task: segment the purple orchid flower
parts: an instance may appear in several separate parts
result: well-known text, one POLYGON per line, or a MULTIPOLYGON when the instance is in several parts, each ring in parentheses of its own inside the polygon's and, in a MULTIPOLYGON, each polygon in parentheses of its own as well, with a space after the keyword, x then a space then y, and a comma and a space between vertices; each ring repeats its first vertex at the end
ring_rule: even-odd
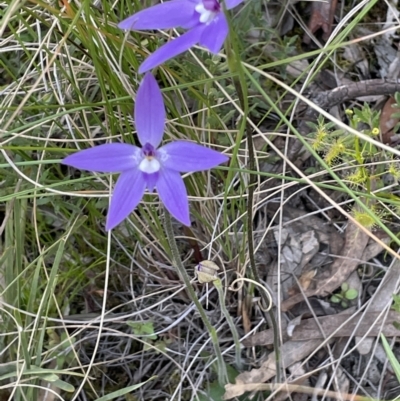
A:
MULTIPOLYGON (((161 47, 148 57, 141 65, 139 69, 139 73, 144 73, 149 70, 182 53, 197 43, 208 48, 211 52, 215 54, 219 52, 225 40, 228 33, 228 24, 220 3, 218 0, 172 0, 143 10, 132 15, 118 24, 119 28, 128 30, 167 29, 181 27, 189 30, 179 37, 161 47)), ((225 0, 225 5, 228 10, 235 7, 244 0, 225 0)))
POLYGON ((144 78, 138 90, 135 106, 135 121, 139 140, 143 148, 123 143, 104 144, 75 153, 63 159, 62 163, 73 167, 97 172, 110 173, 120 172, 112 197, 106 224, 106 231, 114 228, 130 214, 142 199, 146 188, 151 192, 156 188, 161 199, 167 209, 174 217, 185 225, 190 226, 189 207, 185 184, 179 173, 200 171, 209 169, 227 161, 228 157, 218 152, 197 144, 185 141, 177 141, 169 143, 157 149, 160 144, 164 131, 166 116, 162 95, 158 85, 152 74, 148 73, 144 78))

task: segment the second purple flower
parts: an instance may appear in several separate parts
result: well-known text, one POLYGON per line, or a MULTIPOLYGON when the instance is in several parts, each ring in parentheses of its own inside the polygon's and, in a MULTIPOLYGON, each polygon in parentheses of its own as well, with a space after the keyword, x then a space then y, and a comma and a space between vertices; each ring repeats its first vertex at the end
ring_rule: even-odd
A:
MULTIPOLYGON (((214 54, 219 52, 228 34, 228 24, 221 5, 218 0, 171 0, 137 12, 117 25, 119 28, 129 30, 168 29, 181 27, 189 31, 162 46, 149 56, 141 65, 139 69, 139 73, 144 73, 187 50, 194 45, 198 43, 207 48, 214 54)), ((240 4, 244 0, 225 0, 225 5, 228 10, 240 4)))

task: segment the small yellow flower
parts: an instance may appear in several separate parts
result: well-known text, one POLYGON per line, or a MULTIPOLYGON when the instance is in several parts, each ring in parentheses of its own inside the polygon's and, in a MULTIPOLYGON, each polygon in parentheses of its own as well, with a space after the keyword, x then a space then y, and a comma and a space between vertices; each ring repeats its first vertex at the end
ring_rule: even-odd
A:
POLYGON ((350 109, 346 109, 345 112, 346 115, 351 116, 355 113, 350 109))
POLYGON ((380 129, 376 127, 372 129, 371 134, 375 136, 379 135, 380 133, 380 129))

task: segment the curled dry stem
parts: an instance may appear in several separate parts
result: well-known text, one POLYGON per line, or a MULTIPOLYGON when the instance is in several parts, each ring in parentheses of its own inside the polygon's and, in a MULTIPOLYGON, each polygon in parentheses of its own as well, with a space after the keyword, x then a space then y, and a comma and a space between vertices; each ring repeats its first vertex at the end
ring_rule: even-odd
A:
MULTIPOLYGON (((243 287, 243 283, 239 286, 236 288, 234 288, 234 284, 239 281, 244 282, 244 281, 249 282, 263 290, 269 302, 268 307, 264 308, 260 301, 259 306, 262 311, 266 313, 270 311, 273 305, 273 303, 271 295, 267 288, 260 283, 254 280, 248 278, 240 277, 239 277, 232 282, 230 288, 229 286, 229 290, 234 291, 238 291, 243 287)), ((262 299, 266 299, 263 296, 262 299)))

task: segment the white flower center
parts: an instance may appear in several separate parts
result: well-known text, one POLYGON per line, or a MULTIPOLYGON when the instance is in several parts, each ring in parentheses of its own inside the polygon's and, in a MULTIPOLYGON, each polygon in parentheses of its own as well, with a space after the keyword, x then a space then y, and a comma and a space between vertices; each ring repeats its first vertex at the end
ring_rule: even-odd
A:
POLYGON ((159 162, 156 158, 149 158, 145 157, 140 163, 139 165, 139 169, 143 172, 148 174, 152 174, 157 172, 159 171, 161 166, 159 162))
POLYGON ((200 19, 199 19, 201 23, 205 23, 207 25, 211 22, 212 22, 215 17, 217 14, 218 13, 210 10, 208 10, 204 7, 203 3, 198 3, 200 4, 196 5, 195 10, 197 12, 200 14, 200 19))

